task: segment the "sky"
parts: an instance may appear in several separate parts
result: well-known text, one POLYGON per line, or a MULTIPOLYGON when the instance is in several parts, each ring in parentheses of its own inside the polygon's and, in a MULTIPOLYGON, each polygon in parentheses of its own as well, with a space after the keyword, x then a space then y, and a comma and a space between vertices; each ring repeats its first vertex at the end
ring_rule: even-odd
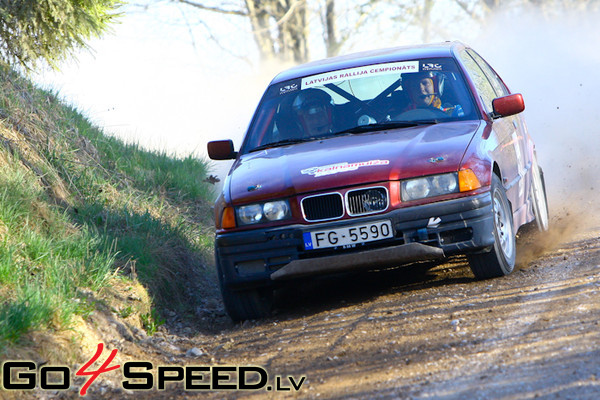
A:
MULTIPOLYGON (((232 138, 238 148, 252 114, 270 79, 286 66, 262 66, 257 62, 248 28, 239 19, 221 18, 211 25, 212 33, 221 40, 225 51, 213 41, 206 39, 206 28, 182 6, 175 7, 164 1, 157 6, 145 11, 130 6, 113 33, 89 44, 95 51, 79 53, 78 60, 65 63, 59 72, 43 71, 34 78, 42 86, 53 88, 66 101, 74 105, 108 133, 151 149, 163 150, 176 155, 206 157, 206 143, 210 140, 232 138)), ((575 12, 549 16, 534 9, 528 12, 498 14, 481 29, 472 24, 452 25, 442 33, 445 40, 459 39, 475 48, 498 72, 512 91, 523 93, 526 105, 524 115, 537 148, 539 160, 546 173, 552 203, 559 205, 575 201, 586 205, 590 192, 600 190, 595 172, 600 168, 597 152, 600 147, 598 100, 600 89, 600 54, 597 50, 597 41, 600 36, 599 15, 575 12)), ((354 50, 420 42, 419 34, 385 34, 393 28, 374 20, 372 25, 380 25, 372 34, 356 34, 354 50)), ((223 177, 230 164, 226 162, 212 162, 213 173, 223 177)))

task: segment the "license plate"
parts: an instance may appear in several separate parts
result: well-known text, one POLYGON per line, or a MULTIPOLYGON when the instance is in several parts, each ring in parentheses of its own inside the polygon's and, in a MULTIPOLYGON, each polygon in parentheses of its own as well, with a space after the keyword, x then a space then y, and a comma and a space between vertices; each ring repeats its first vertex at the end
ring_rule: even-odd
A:
POLYGON ((375 241, 393 237, 393 233, 391 221, 387 220, 383 220, 369 223, 342 227, 333 229, 307 232, 303 234, 305 250, 310 250, 351 245, 375 241))

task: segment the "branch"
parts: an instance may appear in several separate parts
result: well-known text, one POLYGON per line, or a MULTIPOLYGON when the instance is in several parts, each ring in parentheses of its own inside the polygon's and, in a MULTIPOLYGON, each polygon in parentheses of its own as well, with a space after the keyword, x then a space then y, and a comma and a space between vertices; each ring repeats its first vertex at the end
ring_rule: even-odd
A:
MULTIPOLYGON (((299 5, 300 3, 304 3, 306 1, 304 0, 295 0, 293 3, 286 12, 280 19, 275 21, 275 26, 280 26, 286 22, 291 18, 292 14, 299 5)), ((271 30, 270 26, 269 28, 256 29, 254 32, 259 33, 266 32, 271 30)), ((177 0, 180 1, 186 1, 184 0, 177 0)), ((270 16, 274 16, 271 13, 270 16)))
POLYGON ((362 27, 364 23, 369 21, 369 18, 373 11, 376 7, 376 2, 368 1, 367 3, 361 4, 355 7, 355 8, 359 14, 359 18, 355 23, 353 28, 347 29, 343 32, 339 32, 338 48, 346 43, 349 39, 352 36, 362 27))
POLYGON ((224 14, 228 15, 249 16, 247 12, 243 10, 230 10, 224 9, 217 7, 212 7, 208 6, 188 0, 173 0, 174 2, 178 2, 184 4, 203 10, 224 14))
MULTIPOLYGON (((482 23, 484 18, 480 18, 475 15, 475 8, 472 9, 474 10, 469 10, 467 4, 463 1, 459 0, 455 0, 455 3, 467 14, 474 20, 480 23, 482 23)), ((490 13, 491 11, 488 6, 484 2, 482 5, 484 15, 490 13)))
MULTIPOLYGON (((235 58, 239 59, 244 62, 251 66, 253 65, 251 61, 247 57, 235 54, 221 43, 218 38, 213 35, 208 25, 203 21, 198 21, 206 30, 209 40, 213 41, 221 50, 235 58)), ((193 34, 190 30, 190 34, 193 41, 193 34)), ((195 44, 192 45, 195 47, 195 44)))

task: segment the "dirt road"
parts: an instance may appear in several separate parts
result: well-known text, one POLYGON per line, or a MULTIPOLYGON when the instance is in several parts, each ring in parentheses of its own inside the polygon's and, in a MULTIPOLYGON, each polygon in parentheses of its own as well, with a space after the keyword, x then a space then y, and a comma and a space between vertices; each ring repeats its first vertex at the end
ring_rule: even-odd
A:
MULTIPOLYGON (((152 361, 156 380, 157 366, 258 366, 270 375, 257 391, 186 391, 182 383, 167 382, 164 391, 127 391, 122 388, 122 375, 105 375, 90 387, 87 398, 257 398, 398 399, 599 399, 600 392, 600 223, 583 225, 558 221, 544 239, 519 238, 519 258, 517 270, 507 277, 485 281, 475 281, 463 257, 438 265, 415 265, 386 271, 357 273, 330 277, 290 287, 276 294, 277 311, 271 318, 234 325, 225 315, 219 302, 194 326, 184 326, 175 315, 162 331, 152 337, 121 340, 112 344, 130 359, 152 361)), ((70 392, 33 392, 39 398, 77 398, 82 381, 77 381, 70 392)), ((258 384, 259 373, 254 373, 247 382, 258 384)), ((230 384, 226 370, 225 377, 221 384, 230 384)), ((196 379, 193 384, 207 383, 196 379)))
POLYGON ((520 238, 520 266, 508 277, 486 281, 474 281, 464 258, 457 258, 441 265, 418 265, 386 271, 350 274, 315 281, 277 293, 277 313, 272 318, 233 325, 224 316, 214 317, 219 329, 204 328, 203 332, 186 337, 179 335, 157 335, 154 342, 172 347, 168 363, 182 365, 255 365, 263 367, 269 374, 268 387, 254 391, 185 392, 180 385, 168 383, 164 396, 210 398, 265 398, 502 399, 556 398, 561 399, 598 399, 600 393, 600 228, 589 228, 575 232, 556 228, 545 237, 556 245, 549 247, 531 238, 520 238), (559 245, 554 240, 564 240, 568 232, 570 239, 559 245), (198 357, 189 353, 195 347, 198 357), (292 386, 302 382, 298 391, 292 386))

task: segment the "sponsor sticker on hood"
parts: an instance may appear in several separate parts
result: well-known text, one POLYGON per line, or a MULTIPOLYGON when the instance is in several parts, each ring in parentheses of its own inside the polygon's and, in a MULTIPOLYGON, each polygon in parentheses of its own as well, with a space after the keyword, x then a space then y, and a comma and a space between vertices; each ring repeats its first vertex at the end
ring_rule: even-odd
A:
POLYGON ((301 170, 301 174, 311 175, 315 177, 325 176, 335 174, 342 172, 354 171, 362 167, 366 167, 384 165, 388 165, 390 160, 369 160, 371 161, 357 162, 351 163, 345 162, 333 164, 322 166, 313 167, 301 170))

